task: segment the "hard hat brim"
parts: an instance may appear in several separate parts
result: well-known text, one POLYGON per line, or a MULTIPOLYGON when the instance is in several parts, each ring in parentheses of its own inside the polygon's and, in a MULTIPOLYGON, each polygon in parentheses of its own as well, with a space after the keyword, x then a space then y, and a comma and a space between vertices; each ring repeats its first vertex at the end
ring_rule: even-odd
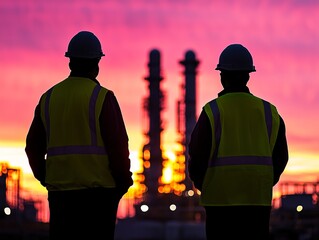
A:
POLYGON ((246 69, 241 67, 224 67, 226 66, 221 67, 217 65, 217 68, 216 66, 215 70, 224 71, 237 71, 252 72, 256 72, 256 70, 254 66, 250 69, 246 69))

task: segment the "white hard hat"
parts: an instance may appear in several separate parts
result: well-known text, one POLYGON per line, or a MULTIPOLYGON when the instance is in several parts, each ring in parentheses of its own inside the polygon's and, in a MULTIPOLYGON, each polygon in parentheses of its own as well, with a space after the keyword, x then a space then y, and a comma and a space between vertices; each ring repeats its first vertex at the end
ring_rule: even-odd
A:
POLYGON ((252 57, 250 53, 245 47, 240 44, 231 44, 224 49, 219 58, 219 62, 215 70, 237 71, 239 71, 256 72, 254 64, 253 66, 253 61, 252 57))
POLYGON ((86 31, 81 31, 75 35, 71 40, 69 43, 67 52, 65 54, 66 57, 83 58, 89 58, 91 59, 96 58, 100 58, 105 55, 102 51, 101 45, 99 40, 92 32, 86 31))

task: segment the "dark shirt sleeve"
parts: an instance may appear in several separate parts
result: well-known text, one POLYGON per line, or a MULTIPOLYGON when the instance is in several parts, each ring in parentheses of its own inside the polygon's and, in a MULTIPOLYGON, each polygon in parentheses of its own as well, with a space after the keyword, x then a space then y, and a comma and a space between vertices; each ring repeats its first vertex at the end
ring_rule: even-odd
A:
POLYGON ((208 117, 204 111, 202 111, 192 133, 189 145, 189 150, 188 170, 190 179, 193 181, 194 185, 198 190, 202 191, 202 186, 207 168, 208 164, 211 147, 212 141, 212 132, 210 123, 208 117))
POLYGON ((29 164, 32 170, 34 177, 39 180, 42 185, 45 186, 46 164, 45 158, 47 151, 46 131, 41 119, 40 110, 40 105, 38 104, 35 109, 34 116, 33 120, 29 129, 26 139, 26 144, 25 151, 28 158, 29 164))
POLYGON ((289 156, 288 151, 288 146, 286 137, 286 133, 285 124, 281 116, 280 117, 280 122, 278 134, 276 142, 274 148, 272 157, 273 161, 274 181, 273 185, 277 184, 278 180, 279 182, 280 177, 284 170, 287 164, 289 156))
POLYGON ((103 140, 104 141, 109 158, 110 168, 112 175, 116 183, 117 188, 124 194, 133 183, 132 177, 132 173, 130 170, 130 161, 129 154, 128 137, 126 129, 120 107, 116 98, 113 92, 109 90, 106 96, 103 104, 102 111, 100 117, 100 127, 103 140))

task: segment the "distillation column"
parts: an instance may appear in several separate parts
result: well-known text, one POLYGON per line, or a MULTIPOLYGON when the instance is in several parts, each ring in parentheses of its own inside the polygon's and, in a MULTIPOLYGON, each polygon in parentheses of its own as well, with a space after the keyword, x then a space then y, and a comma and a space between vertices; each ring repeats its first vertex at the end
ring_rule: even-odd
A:
MULTIPOLYGON (((184 93, 184 121, 185 127, 184 125, 185 133, 183 142, 184 148, 184 152, 186 163, 188 158, 188 145, 190 141, 192 131, 196 123, 196 80, 197 68, 200 62, 197 60, 194 51, 188 50, 185 54, 185 60, 178 62, 185 67, 184 74, 185 78, 184 93)), ((188 175, 188 171, 185 172, 186 176, 185 181, 186 189, 191 189, 192 185, 189 179, 188 175)))
POLYGON ((160 83, 162 79, 160 72, 160 53, 158 49, 154 49, 150 51, 150 59, 148 64, 149 72, 149 76, 144 78, 149 82, 148 89, 149 87, 149 95, 146 106, 148 114, 149 122, 148 138, 149 140, 148 144, 144 146, 143 152, 148 149, 149 155, 150 167, 147 169, 145 169, 145 183, 148 189, 146 194, 148 198, 158 195, 158 189, 159 183, 158 181, 162 174, 162 161, 161 138, 162 126, 161 116, 161 112, 163 108, 163 96, 162 92, 160 88, 160 83))

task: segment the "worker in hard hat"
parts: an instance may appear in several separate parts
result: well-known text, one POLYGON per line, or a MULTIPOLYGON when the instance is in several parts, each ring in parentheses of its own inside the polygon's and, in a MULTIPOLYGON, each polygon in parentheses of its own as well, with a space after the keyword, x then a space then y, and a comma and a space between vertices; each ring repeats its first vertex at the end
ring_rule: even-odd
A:
POLYGON ((33 120, 27 135, 25 149, 31 168, 36 179, 47 188, 50 214, 50 240, 73 239, 114 239, 115 225, 119 201, 133 183, 129 157, 128 138, 120 107, 114 92, 100 85, 96 78, 99 73, 99 62, 104 55, 99 39, 90 31, 81 31, 74 36, 69 43, 65 56, 69 58, 70 73, 68 77, 52 87, 42 95, 36 108, 33 120))
POLYGON ((223 89, 217 97, 204 105, 192 133, 189 145, 189 175, 195 186, 200 192, 200 204, 205 208, 206 216, 206 231, 207 239, 231 239, 260 240, 269 239, 270 216, 272 204, 272 194, 273 186, 279 181, 288 161, 288 149, 284 121, 273 104, 252 94, 247 86, 251 73, 256 71, 250 52, 242 44, 231 44, 222 51, 216 69, 220 71, 220 79, 223 89))

